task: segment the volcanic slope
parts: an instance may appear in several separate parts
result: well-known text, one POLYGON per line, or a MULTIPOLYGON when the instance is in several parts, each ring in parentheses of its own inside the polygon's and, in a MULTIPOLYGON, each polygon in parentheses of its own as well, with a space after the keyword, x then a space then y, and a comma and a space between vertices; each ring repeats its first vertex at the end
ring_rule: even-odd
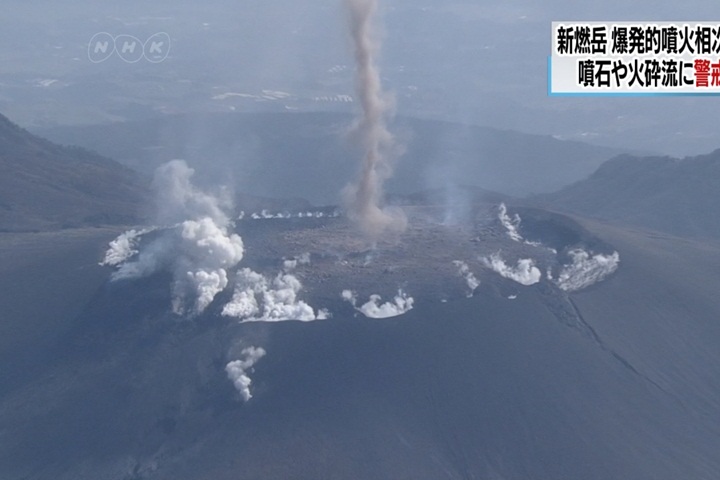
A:
POLYGON ((109 159, 80 148, 59 146, 32 134, 14 124, 4 116, 0 115, 0 225, 0 231, 21 231, 54 229, 92 225, 123 224, 138 222, 140 206, 147 197, 146 186, 133 171, 109 159))
POLYGON ((715 213, 720 200, 720 149, 709 154, 681 159, 666 157, 648 157, 620 156, 605 163, 586 179, 566 187, 555 193, 536 197, 541 204, 559 210, 574 212, 578 214, 626 223, 671 233, 675 235, 711 238, 720 238, 720 216, 715 213))
MULTIPOLYGON (((381 478, 634 479, 716 478, 720 473, 720 430, 714 419, 720 417, 720 384, 717 380, 720 300, 713 290, 719 279, 720 245, 655 235, 530 209, 510 209, 504 223, 498 206, 475 207, 471 224, 447 225, 441 208, 406 206, 411 226, 405 235, 369 250, 342 218, 245 219, 237 223, 248 253, 242 263, 269 275, 281 268, 284 259, 308 252, 310 260, 293 271, 304 284, 303 299, 334 314, 331 319, 309 322, 240 322, 219 315, 231 292, 224 292, 199 316, 184 319, 170 313, 169 275, 159 274, 140 280, 103 283, 77 315, 68 311, 54 343, 31 348, 31 361, 3 363, 7 379, 0 393, 0 477, 12 479, 252 479, 381 478), (580 249, 609 258, 618 251, 619 267, 600 281, 574 293, 559 288, 562 269, 580 249), (401 287, 415 299, 414 307, 401 317, 368 319, 340 297, 343 289, 355 290, 360 304, 371 292, 391 297, 401 287), (224 368, 251 345, 267 352, 248 370, 252 399, 242 402, 224 368), (543 276, 521 284, 496 272, 484 258, 497 252, 512 267, 517 259, 531 258, 543 276), (464 261, 480 282, 472 297, 455 260, 464 261)), ((111 272, 98 266, 98 249, 90 249, 76 261, 104 279, 111 272)), ((28 263, 25 270, 39 274, 58 269, 62 248, 42 265, 28 263)), ((75 287, 58 279, 49 287, 68 294, 75 287)), ((3 322, 6 328, 23 321, 21 308, 3 322)))

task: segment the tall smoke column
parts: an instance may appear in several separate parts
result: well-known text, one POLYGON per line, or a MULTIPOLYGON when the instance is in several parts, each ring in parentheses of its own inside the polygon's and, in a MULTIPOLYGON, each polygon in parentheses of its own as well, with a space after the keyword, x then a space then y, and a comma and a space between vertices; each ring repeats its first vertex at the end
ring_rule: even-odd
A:
POLYGON ((403 232, 407 222, 403 212, 396 208, 382 208, 383 184, 392 174, 391 157, 394 144, 392 135, 386 128, 385 119, 389 106, 387 99, 382 90, 379 72, 374 62, 374 56, 378 44, 373 35, 372 25, 377 9, 377 0, 345 0, 350 16, 350 21, 356 67, 356 88, 362 107, 362 117, 357 121, 356 129, 360 135, 365 152, 359 181, 346 187, 343 192, 343 197, 349 218, 355 223, 366 236, 375 241, 386 232, 403 232))

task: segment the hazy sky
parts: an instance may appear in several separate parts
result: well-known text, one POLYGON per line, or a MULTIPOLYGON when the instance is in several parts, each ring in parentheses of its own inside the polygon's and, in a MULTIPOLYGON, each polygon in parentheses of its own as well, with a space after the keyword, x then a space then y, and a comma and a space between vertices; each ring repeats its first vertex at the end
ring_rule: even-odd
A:
MULTIPOLYGON (((25 126, 103 122, 183 112, 243 110, 355 110, 343 95, 353 95, 351 56, 341 0, 299 1, 295 0, 187 1, 134 1, 118 3, 27 1, 6 0, 0 20, 0 111, 25 126), (143 41, 158 32, 166 32, 172 41, 168 59, 156 65, 143 60, 130 65, 116 56, 98 64, 88 61, 87 44, 97 32, 132 35, 143 41)), ((550 52, 551 22, 560 20, 717 21, 715 1, 659 2, 494 1, 398 0, 382 2, 382 73, 385 86, 396 94, 398 114, 448 119, 646 151, 681 155, 703 153, 720 146, 714 126, 718 98, 551 98, 547 96, 547 57, 550 52)))

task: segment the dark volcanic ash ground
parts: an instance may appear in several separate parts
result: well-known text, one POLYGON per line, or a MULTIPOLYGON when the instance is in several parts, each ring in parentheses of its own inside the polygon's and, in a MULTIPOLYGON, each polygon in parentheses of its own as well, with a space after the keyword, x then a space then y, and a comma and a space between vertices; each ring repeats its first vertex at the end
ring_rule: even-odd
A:
POLYGON ((469 209, 462 222, 448 220, 448 208, 440 206, 407 206, 403 208, 409 219, 408 229, 401 234, 371 245, 344 217, 248 219, 237 223, 237 231, 242 234, 247 248, 246 264, 269 275, 282 268, 283 260, 298 258, 309 254, 309 263, 298 263, 293 272, 302 281, 306 295, 322 305, 336 304, 343 290, 352 290, 362 299, 374 294, 392 297, 400 289, 420 302, 439 302, 471 295, 475 289, 501 289, 509 295, 518 294, 524 287, 540 283, 558 286, 557 277, 565 262, 573 264, 568 252, 577 249, 586 249, 598 254, 613 254, 612 247, 593 237, 578 225, 566 218, 544 214, 532 219, 532 228, 525 228, 521 219, 516 228, 514 215, 505 214, 505 225, 500 218, 500 205, 482 204, 469 209), (468 284, 467 275, 471 275, 478 281, 478 286, 468 284), (496 271, 504 261, 506 278, 496 271), (553 237, 545 235, 543 228, 557 231, 553 237), (523 259, 533 261, 518 268, 518 261, 523 259), (548 279, 547 271, 555 272, 553 280, 548 279), (564 231, 558 227, 560 221, 566 222, 564 231), (497 261, 493 270, 492 258, 497 261))
POLYGON ((192 272, 217 273, 224 265, 206 263, 177 239, 177 227, 153 230, 115 247, 131 262, 162 237, 180 254, 162 268, 140 278, 109 279, 120 267, 99 266, 108 231, 6 237, 0 248, 9 253, 24 244, 42 254, 35 263, 17 257, 2 270, 2 282, 39 277, 53 309, 35 308, 33 324, 53 326, 49 334, 36 338, 21 328, 30 309, 20 298, 3 297, 3 367, 0 394, 0 477, 15 479, 126 479, 507 478, 665 479, 712 478, 720 469, 715 453, 720 446, 717 425, 706 420, 720 415, 720 385, 706 374, 720 368, 716 346, 720 305, 711 285, 720 256, 718 246, 571 219, 544 211, 478 202, 458 219, 438 205, 404 205, 410 225, 403 235, 369 246, 335 209, 323 210, 323 218, 254 218, 249 213, 222 234, 207 228, 218 249, 235 232, 243 237, 243 258, 227 269, 228 283, 201 312, 173 313, 178 258, 192 272), (252 269, 250 290, 261 307, 270 298, 281 315, 304 301, 316 316, 325 307, 331 318, 309 322, 255 321, 221 314, 238 292, 238 271, 252 269), (12 340, 22 340, 23 356, 10 355, 12 340), (366 318, 364 313, 405 313, 393 318, 366 318), (68 276, 87 276, 80 292, 68 276), (341 296, 344 290, 354 291, 355 307, 341 296), (383 296, 367 308, 371 294, 383 296), (61 298, 74 300, 62 309, 61 298))

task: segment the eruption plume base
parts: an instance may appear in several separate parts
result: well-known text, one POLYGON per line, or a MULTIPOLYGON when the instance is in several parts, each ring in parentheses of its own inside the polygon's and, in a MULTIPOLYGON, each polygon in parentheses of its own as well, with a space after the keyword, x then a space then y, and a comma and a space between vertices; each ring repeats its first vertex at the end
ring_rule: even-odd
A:
POLYGON ((386 128, 385 120, 392 103, 382 89, 379 71, 375 64, 374 56, 379 44, 373 33, 373 22, 377 9, 377 0, 346 0, 346 6, 349 13, 351 34, 354 46, 354 54, 356 65, 356 86, 362 109, 362 116, 358 119, 355 129, 360 136, 365 153, 362 163, 361 176, 355 184, 348 185, 343 192, 343 200, 348 216, 364 235, 374 242, 387 233, 401 233, 406 227, 407 223, 404 213, 398 209, 383 208, 383 184, 392 174, 391 162, 395 148, 393 135, 386 128))

